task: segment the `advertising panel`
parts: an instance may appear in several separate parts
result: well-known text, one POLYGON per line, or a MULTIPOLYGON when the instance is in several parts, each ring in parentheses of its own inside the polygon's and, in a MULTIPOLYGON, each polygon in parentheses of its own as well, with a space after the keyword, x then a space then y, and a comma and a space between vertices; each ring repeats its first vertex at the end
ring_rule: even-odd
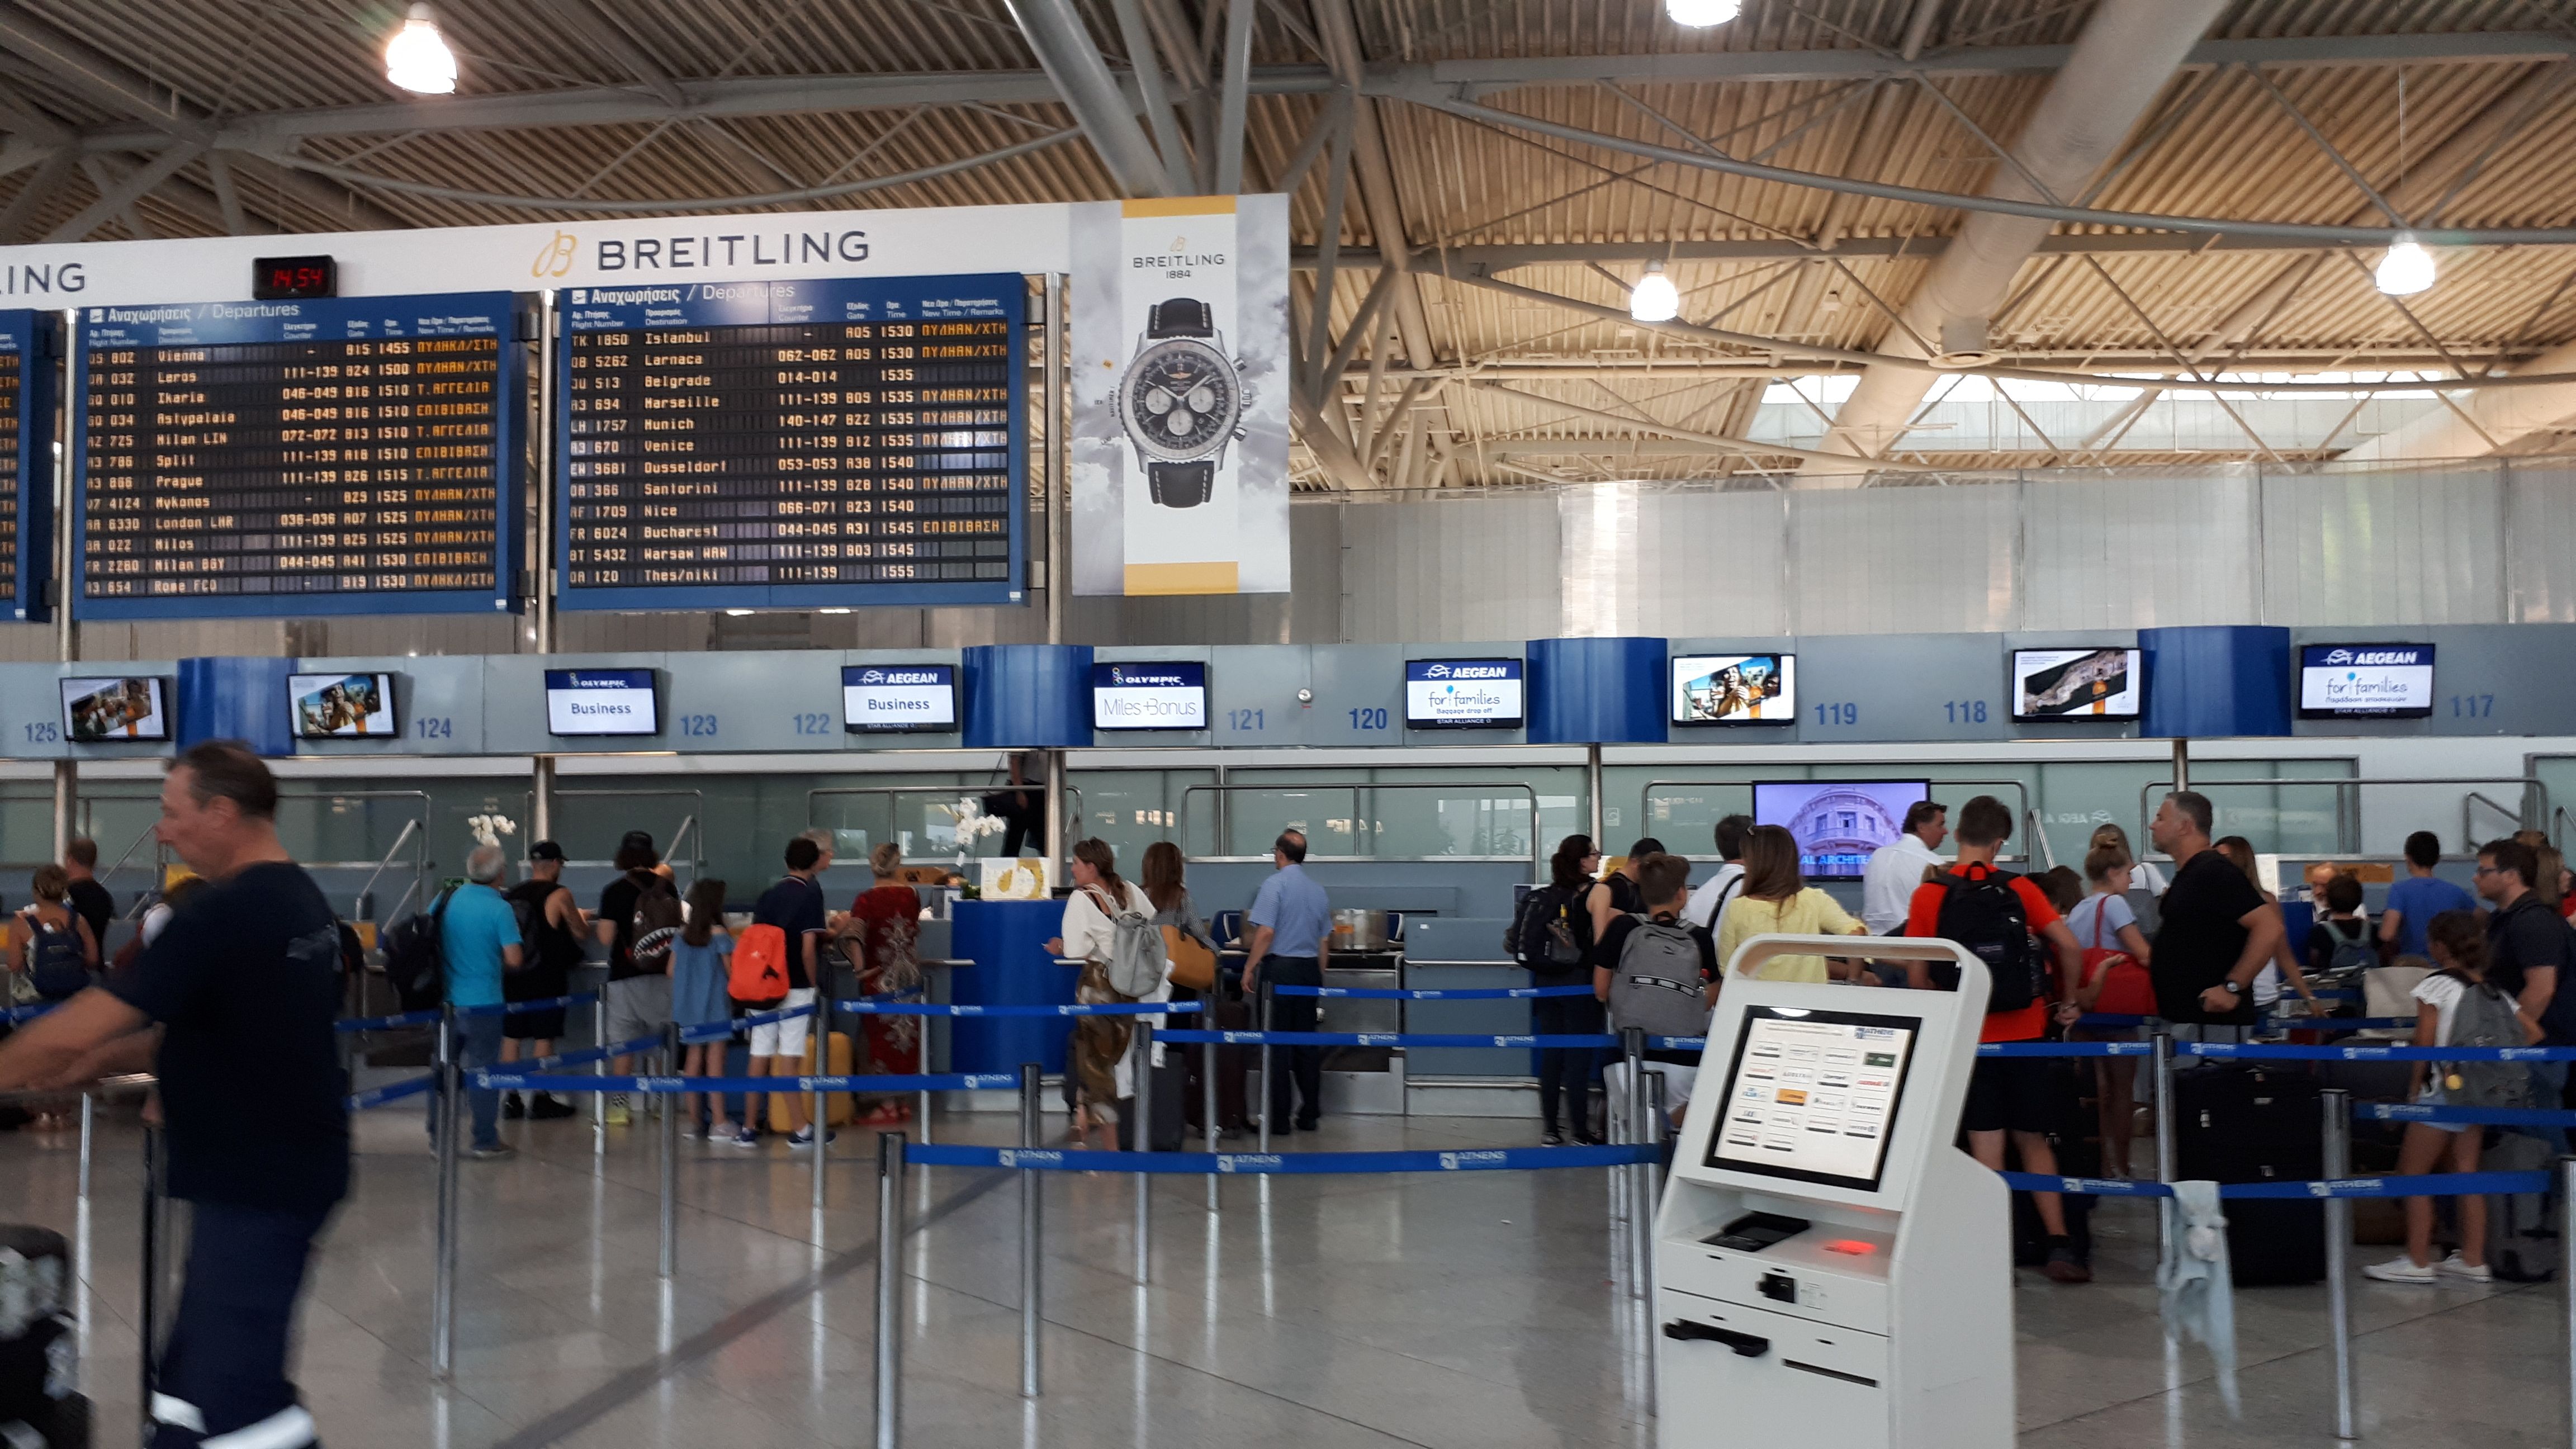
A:
POLYGON ((1793 654, 1759 654, 1755 655, 1685 656, 1671 660, 1671 723, 1681 725, 1794 724, 1797 719, 1793 654))
POLYGON ((1512 729, 1522 727, 1525 715, 1523 661, 1519 659, 1443 659, 1409 661, 1406 666, 1406 727, 1413 729, 1512 729))
POLYGON ((844 665, 842 679, 846 731, 852 733, 910 732, 951 732, 957 728, 955 667, 950 664, 844 665))
POLYGON ((2135 720, 2142 714, 2140 649, 2116 646, 2099 648, 2016 650, 2012 656, 2014 719, 2024 721, 2091 719, 2104 720, 2135 720))

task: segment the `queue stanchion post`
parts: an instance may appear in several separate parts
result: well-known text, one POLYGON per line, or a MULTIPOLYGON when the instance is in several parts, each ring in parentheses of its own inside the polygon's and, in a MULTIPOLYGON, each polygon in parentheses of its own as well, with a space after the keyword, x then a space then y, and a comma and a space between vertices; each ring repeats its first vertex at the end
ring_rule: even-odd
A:
POLYGON ((161 1285, 160 1172, 161 1129, 147 1121, 143 1132, 140 1290, 138 1303, 140 1402, 144 1407, 141 1442, 148 1449, 154 1434, 154 1422, 149 1411, 157 1389, 157 1355, 159 1351, 159 1294, 161 1285))
MULTIPOLYGON (((677 1206, 677 1168, 682 1134, 681 1107, 686 1099, 675 1096, 662 1122, 659 1181, 659 1275, 666 1282, 676 1275, 677 1206)), ((680 1027, 674 1022, 665 1024, 662 1051, 665 1075, 678 1076, 683 1057, 680 1027)))
MULTIPOLYGON (((1651 1272, 1651 1164, 1633 1164, 1629 1170, 1628 1215, 1631 1255, 1631 1296, 1642 1299, 1648 1294, 1647 1280, 1651 1272)), ((1623 1052, 1627 1069, 1625 1081, 1625 1113, 1630 1126, 1630 1140, 1641 1146, 1654 1140, 1647 1118, 1648 1098, 1642 1067, 1645 1033, 1641 1027, 1627 1027, 1621 1033, 1623 1052)))
MULTIPOLYGON (((1641 1359, 1645 1403, 1648 1414, 1656 1413, 1657 1393, 1656 1362, 1652 1347, 1653 1268, 1658 1208, 1651 1186, 1660 1171, 1658 1161, 1651 1160, 1641 1165, 1651 1188, 1638 1216, 1644 1248, 1639 1258, 1647 1277, 1641 1305, 1648 1311, 1647 1340, 1651 1349, 1641 1359)), ((1656 1071, 1648 1073, 1649 1131, 1645 1140, 1661 1149, 1668 1120, 1666 1073, 1656 1071)))
MULTIPOLYGON (((594 1151, 595 1161, 604 1166, 609 1095, 604 1092, 594 1092, 592 1104, 594 1151)), ((609 1016, 607 1002, 610 985, 603 980, 600 992, 593 1003, 594 1046, 603 1050, 610 1045, 608 1028, 609 1016)), ((605 1078, 611 1072, 610 1062, 604 1056, 593 1064, 593 1076, 605 1078)))
POLYGON ((811 1189, 811 1208, 816 1217, 818 1241, 822 1214, 826 1207, 828 1150, 831 1134, 828 1123, 828 1096, 823 1084, 830 1067, 828 1017, 818 1004, 812 1037, 814 1043, 817 1075, 810 1084, 810 1101, 812 1144, 814 1155, 811 1189))
POLYGON ((1260 1008, 1260 1029, 1262 1036, 1260 1051, 1261 1100, 1258 1105, 1258 1150, 1265 1155, 1270 1151, 1272 1107, 1281 1097, 1274 1091, 1273 1052, 1268 1036, 1274 1029, 1274 998, 1271 983, 1265 979, 1257 983, 1260 1008))
POLYGON ((2576 1440, 2576 1267, 2565 1256, 2571 1244, 2576 1244, 2576 1156, 2562 1156, 2559 1161, 2559 1239, 2562 1258, 2560 1272, 2568 1360, 2566 1382, 2570 1415, 2571 1440, 2576 1440))
POLYGON ((900 1439, 901 1414, 900 1383, 904 1295, 901 1257, 904 1228, 903 1187, 906 1158, 906 1136, 898 1132, 879 1136, 877 1279, 875 1301, 875 1368, 874 1449, 897 1449, 900 1439))
MULTIPOLYGON (((1040 1393, 1040 1333, 1042 1313, 1042 1227, 1043 1177, 1036 1170, 1020 1168, 1021 1396, 1035 1399, 1040 1393)), ((1024 1149, 1036 1149, 1041 1134, 1040 1063, 1023 1063, 1019 1075, 1019 1145, 1024 1149)))
MULTIPOLYGON (((2335 1412, 2335 1437, 2349 1442, 2358 1438, 2349 1281, 2350 1248, 2353 1238, 2351 1201, 2345 1197, 2329 1196, 2324 1202, 2324 1262, 2329 1305, 2335 1412)), ((2322 1091, 2322 1164, 2327 1180, 2341 1179, 2349 1174, 2349 1091, 2330 1087, 2322 1091)))
MULTIPOLYGON (((1152 1017, 1136 1016, 1131 1037, 1133 1095, 1129 1119, 1132 1149, 1140 1154, 1152 1151, 1155 1112, 1152 1017)), ((1150 1282, 1151 1234, 1151 1174, 1137 1171, 1135 1178, 1134 1278, 1139 1285, 1150 1282)))
POLYGON ((458 1019, 453 1005, 443 1008, 438 1026, 436 1102, 439 1108, 432 1146, 436 1154, 436 1182, 432 1356, 433 1380, 444 1382, 452 1377, 457 1264, 458 1156, 459 1119, 464 1105, 458 1061, 458 1019))
MULTIPOLYGON (((1219 1151, 1218 1090, 1217 1078, 1218 1048, 1212 1041, 1197 1044, 1202 1090, 1202 1125, 1206 1151, 1212 1155, 1219 1151)), ((1212 1167, 1207 1177, 1207 1207, 1211 1213, 1220 1210, 1220 1176, 1212 1167)), ((1197 1024, 1204 1029, 1214 1029, 1214 1019, 1211 1011, 1203 1015, 1197 1024)), ((1217 988, 1212 987, 1206 999, 1213 1004, 1217 988)))
MULTIPOLYGON (((2172 1081, 2173 1041, 2169 1031, 2159 1029, 2153 1036, 2151 1092, 2154 1112, 2156 1182, 2169 1186, 2176 1178, 2177 1133, 2175 1129, 2172 1081)), ((2165 1228, 2165 1216, 2161 1212, 2157 1216, 2160 1249, 2165 1228)))
POLYGON ((80 1100, 77 1193, 79 1203, 86 1209, 92 1192, 96 1096, 95 1088, 84 1090, 80 1100))

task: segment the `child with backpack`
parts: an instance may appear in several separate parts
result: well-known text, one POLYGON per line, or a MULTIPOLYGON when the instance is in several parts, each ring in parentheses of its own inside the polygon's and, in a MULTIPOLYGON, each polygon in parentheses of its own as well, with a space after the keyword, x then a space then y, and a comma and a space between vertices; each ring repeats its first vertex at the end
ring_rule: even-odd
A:
MULTIPOLYGON (((1588 897, 1602 887, 1591 877, 1601 854, 1587 834, 1565 836, 1551 858, 1551 884, 1531 891, 1506 936, 1504 947, 1541 988, 1591 984, 1592 915, 1588 897)), ((1599 1140, 1590 1132, 1590 1082, 1600 1054, 1596 1048, 1543 1048, 1539 1053, 1539 1087, 1545 1145, 1563 1145, 1568 1138, 1560 1126, 1560 1103, 1566 1107, 1575 1143, 1592 1146, 1599 1140)), ((1599 1035, 1603 1030, 1602 1002, 1590 996, 1541 997, 1532 1001, 1534 1031, 1542 1035, 1599 1035)))
MULTIPOLYGON (((2419 1013, 2413 1043, 2422 1047, 2519 1047, 2526 1044, 2514 998, 2486 980, 2487 938, 2471 911, 2443 911, 2427 927, 2428 949, 2436 969, 2414 988, 2419 1013)), ((2437 1262, 2433 1257, 2434 1206, 2431 1197, 2404 1198, 2407 1232, 2406 1255, 2363 1268, 2368 1277, 2386 1283, 2433 1284, 2446 1276, 2480 1284, 2494 1281, 2486 1259, 2487 1199, 2477 1194, 2455 1197, 2460 1239, 2458 1249, 2437 1262)), ((2468 1107, 2527 1107, 2529 1074, 2521 1063, 2491 1060, 2414 1062, 2410 1098, 2421 1105, 2468 1107)), ((2439 1169, 2456 1174, 2478 1171, 2484 1130, 2476 1125, 2442 1122, 2409 1122, 2401 1146, 2398 1173, 2417 1176, 2439 1169)))
POLYGON ((32 875, 35 902, 12 918, 7 933, 8 969, 24 978, 31 1000, 49 1003, 64 1001, 96 983, 101 959, 98 943, 87 922, 72 911, 67 903, 69 878, 60 864, 41 865, 32 875))
MULTIPOLYGON (((1704 1036, 1717 989, 1719 955, 1712 933, 1681 918, 1688 896, 1689 860, 1661 853, 1645 859, 1636 873, 1644 910, 1615 917, 1595 947, 1593 979, 1596 997, 1607 1004, 1611 1032, 1640 1027, 1649 1038, 1704 1036)), ((1641 1060, 1655 1064, 1664 1077, 1666 1106, 1677 1123, 1690 1097, 1701 1053, 1693 1049, 1648 1047, 1641 1060)), ((1605 1082, 1615 1114, 1626 1090, 1624 1061, 1605 1070, 1605 1082)))
MULTIPOLYGON (((722 880, 702 878, 694 882, 686 899, 687 920, 672 951, 673 1022, 683 1031, 726 1023, 732 1018, 727 979, 733 942, 724 928, 726 885, 722 880)), ((726 1100, 722 1095, 707 1094, 709 1125, 700 1125, 698 1093, 680 1098, 683 1125, 714 1141, 733 1137, 736 1129, 726 1118, 726 1100)), ((728 1039, 682 1046, 681 1075, 723 1077, 728 1039)))

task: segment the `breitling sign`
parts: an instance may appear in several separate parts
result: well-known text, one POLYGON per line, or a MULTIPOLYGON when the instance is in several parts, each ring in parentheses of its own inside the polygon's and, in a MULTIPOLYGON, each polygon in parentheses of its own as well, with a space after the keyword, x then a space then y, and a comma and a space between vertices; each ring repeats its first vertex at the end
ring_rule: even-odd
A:
POLYGON ((1285 196, 1158 199, 1076 206, 1071 224, 1073 421, 1070 454, 1073 592, 1089 596, 1287 592, 1290 585, 1288 533, 1287 214, 1285 196))

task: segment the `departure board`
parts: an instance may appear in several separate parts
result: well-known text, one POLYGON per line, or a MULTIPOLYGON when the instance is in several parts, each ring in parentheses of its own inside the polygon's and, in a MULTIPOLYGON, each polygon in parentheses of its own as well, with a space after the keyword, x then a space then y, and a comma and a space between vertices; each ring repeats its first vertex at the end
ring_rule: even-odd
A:
POLYGON ((53 318, 37 311, 0 311, 0 598, 17 621, 39 621, 51 616, 44 597, 49 576, 53 482, 54 341, 58 331, 53 318))
POLYGON ((92 618, 316 615, 514 610, 520 549, 525 375, 512 294, 495 293, 93 308, 84 310, 75 355, 76 613, 92 618))
POLYGON ((567 609, 658 609, 1018 603, 1023 599, 1024 279, 1012 273, 929 278, 682 284, 567 290, 562 306, 556 408, 559 467, 558 600, 567 609))

